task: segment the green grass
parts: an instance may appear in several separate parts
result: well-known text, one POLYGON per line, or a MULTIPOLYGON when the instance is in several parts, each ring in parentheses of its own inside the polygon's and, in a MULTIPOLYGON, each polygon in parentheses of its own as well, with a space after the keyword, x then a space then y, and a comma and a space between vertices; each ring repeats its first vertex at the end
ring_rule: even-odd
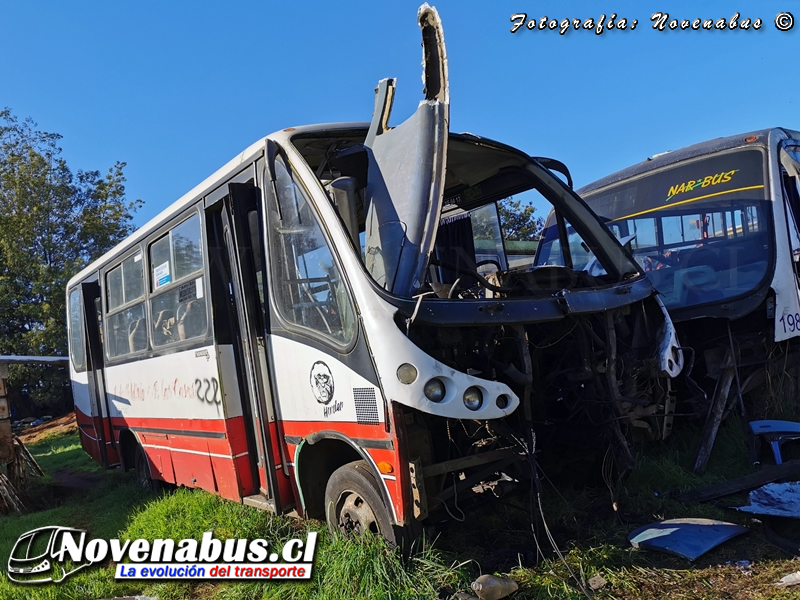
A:
POLYGON ((78 446, 74 435, 46 439, 30 448, 46 470, 72 470, 103 478, 91 493, 54 499, 56 505, 35 513, 0 518, 0 564, 2 568, 17 535, 36 527, 56 524, 89 529, 91 537, 199 539, 204 531, 213 531, 217 538, 262 538, 276 544, 317 530, 320 538, 311 582, 265 582, 191 583, 115 582, 112 566, 93 566, 71 576, 59 585, 22 587, 0 580, 0 600, 23 598, 79 600, 138 594, 157 596, 159 600, 196 599, 235 600, 277 599, 448 598, 458 591, 467 591, 472 580, 484 571, 511 576, 521 586, 514 599, 585 598, 579 587, 600 573, 608 584, 591 595, 597 598, 792 598, 793 589, 777 590, 773 584, 799 567, 763 541, 761 530, 748 516, 712 504, 684 505, 675 499, 679 493, 698 486, 727 479, 750 471, 744 452, 742 423, 731 417, 723 423, 706 476, 699 478, 690 472, 699 432, 687 424, 668 443, 642 446, 637 456, 639 467, 621 486, 614 509, 610 492, 604 485, 589 485, 579 478, 553 475, 555 485, 543 480, 541 499, 548 530, 562 552, 563 560, 553 552, 540 517, 535 540, 530 525, 531 504, 526 494, 517 494, 471 510, 464 501, 467 523, 445 523, 437 540, 424 540, 409 559, 375 539, 353 541, 330 535, 322 523, 278 517, 201 492, 182 489, 163 495, 144 495, 121 473, 99 471, 78 446), (724 544, 692 564, 678 557, 632 549, 626 537, 637 526, 661 519, 693 516, 717 518, 751 526, 752 533, 724 544), (735 565, 740 559, 753 562, 746 571, 735 565), (542 552, 537 559, 536 538, 542 552))
POLYGON ((60 585, 32 586, 24 587, 8 582, 5 577, 7 559, 18 537, 23 533, 42 526, 59 525, 86 529, 91 537, 114 537, 125 525, 131 512, 148 501, 145 495, 136 488, 128 477, 114 471, 105 471, 90 459, 79 445, 77 433, 49 437, 27 446, 47 475, 40 480, 33 479, 29 492, 28 505, 44 509, 25 514, 0 517, 0 571, 3 575, 0 581, 0 599, 40 598, 45 599, 101 598, 120 595, 122 589, 112 581, 95 580, 90 574, 76 574, 60 585), (74 474, 77 478, 89 476, 98 480, 95 489, 67 494, 58 488, 53 473, 74 474))
POLYGON ((104 471, 102 467, 91 459, 83 449, 75 434, 49 437, 29 447, 40 465, 47 474, 65 470, 78 473, 100 473, 104 471))
MULTIPOLYGON (((143 582, 114 582, 112 566, 88 568, 69 577, 61 584, 24 588, 6 581, 0 582, 0 598, 36 598, 93 599, 130 594, 155 595, 161 600, 203 597, 231 600, 263 598, 353 599, 362 598, 406 598, 435 597, 438 589, 445 585, 464 587, 467 579, 430 547, 406 560, 395 550, 388 549, 382 540, 372 538, 356 543, 328 533, 320 522, 304 522, 268 515, 255 509, 224 500, 205 492, 180 489, 173 493, 155 497, 133 508, 135 512, 127 521, 127 525, 107 535, 124 539, 187 538, 200 539, 204 531, 213 531, 217 538, 262 538, 278 545, 292 538, 305 538, 309 530, 320 533, 319 548, 311 582, 223 583, 218 584, 174 582, 159 583, 143 582)), ((43 524, 58 524, 82 527, 85 523, 70 520, 66 513, 46 511, 51 518, 40 518, 44 513, 37 513, 37 523, 27 523, 3 533, 1 554, 5 557, 18 534, 43 524)), ((100 528, 94 528, 91 537, 103 537, 100 528)))
MULTIPOLYGON (((158 537, 199 539, 205 531, 213 531, 217 538, 262 538, 279 545, 292 538, 304 539, 309 531, 318 531, 320 536, 319 548, 311 582, 224 583, 203 591, 205 586, 196 587, 194 592, 224 599, 281 598, 403 598, 434 597, 439 586, 458 583, 461 579, 457 571, 451 569, 434 550, 428 549, 405 561, 397 551, 388 549, 382 540, 371 538, 358 543, 330 535, 321 523, 300 521, 268 515, 248 507, 226 501, 200 491, 179 490, 174 493, 154 501, 133 517, 123 533, 123 537, 152 539, 158 537)), ((155 584, 144 588, 144 593, 156 595, 160 598, 182 598, 192 586, 185 584, 155 584)))

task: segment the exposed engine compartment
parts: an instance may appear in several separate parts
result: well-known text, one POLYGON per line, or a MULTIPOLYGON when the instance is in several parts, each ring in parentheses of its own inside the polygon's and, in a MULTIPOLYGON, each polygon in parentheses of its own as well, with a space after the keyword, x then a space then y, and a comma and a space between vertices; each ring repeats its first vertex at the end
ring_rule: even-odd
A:
MULTIPOLYGON (((649 299, 616 309, 583 315, 568 315, 557 321, 486 326, 436 327, 421 323, 412 324, 408 330, 410 338, 425 351, 445 364, 478 377, 505 382, 522 399, 522 408, 506 420, 523 438, 531 427, 539 438, 539 447, 544 448, 553 441, 584 447, 601 447, 612 443, 624 471, 634 466, 627 441, 637 439, 663 439, 670 435, 675 402, 669 381, 660 369, 656 342, 663 333, 664 321, 654 299, 649 299)), ((590 283, 588 275, 571 273, 560 267, 544 267, 549 273, 545 279, 538 270, 499 273, 494 278, 506 292, 493 292, 495 298, 525 297, 530 289, 544 294, 543 279, 562 281, 572 279, 580 288, 590 283)), ((405 318, 400 317, 398 327, 406 328, 405 318)))

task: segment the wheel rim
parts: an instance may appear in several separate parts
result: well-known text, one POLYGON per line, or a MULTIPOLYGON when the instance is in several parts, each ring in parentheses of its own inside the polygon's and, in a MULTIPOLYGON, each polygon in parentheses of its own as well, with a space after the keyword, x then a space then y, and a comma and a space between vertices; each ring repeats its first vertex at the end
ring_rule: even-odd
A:
POLYGON ((338 523, 340 530, 346 534, 362 535, 366 533, 371 533, 377 535, 381 534, 380 528, 375 513, 363 497, 354 491, 345 491, 340 497, 338 515, 338 523))

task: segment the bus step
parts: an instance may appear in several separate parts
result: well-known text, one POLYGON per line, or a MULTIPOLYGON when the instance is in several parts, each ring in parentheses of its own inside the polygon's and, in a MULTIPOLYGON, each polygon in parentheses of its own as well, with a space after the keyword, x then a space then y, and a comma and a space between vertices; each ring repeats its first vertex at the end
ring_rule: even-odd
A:
POLYGON ((260 494, 248 496, 243 498, 243 504, 274 513, 276 512, 275 507, 274 500, 268 498, 260 494))

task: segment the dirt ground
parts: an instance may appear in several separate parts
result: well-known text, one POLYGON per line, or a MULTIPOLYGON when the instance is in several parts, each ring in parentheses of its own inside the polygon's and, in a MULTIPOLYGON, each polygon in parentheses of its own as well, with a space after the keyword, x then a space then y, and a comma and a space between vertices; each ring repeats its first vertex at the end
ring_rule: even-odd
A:
MULTIPOLYGON (((104 480, 104 474, 79 470, 75 471, 69 468, 62 468, 58 469, 45 469, 46 475, 52 477, 53 482, 48 484, 47 492, 42 498, 48 498, 47 502, 38 502, 42 507, 48 507, 48 503, 58 498, 62 499, 76 494, 85 493, 96 488, 104 480)), ((18 437, 26 446, 30 446, 51 435, 75 433, 78 429, 74 412, 36 426, 26 428, 16 432, 18 437)))
POLYGON ((63 433, 72 433, 77 431, 77 426, 75 414, 73 412, 43 424, 23 429, 17 434, 20 440, 26 445, 35 443, 51 433, 54 429, 63 428, 63 433))

